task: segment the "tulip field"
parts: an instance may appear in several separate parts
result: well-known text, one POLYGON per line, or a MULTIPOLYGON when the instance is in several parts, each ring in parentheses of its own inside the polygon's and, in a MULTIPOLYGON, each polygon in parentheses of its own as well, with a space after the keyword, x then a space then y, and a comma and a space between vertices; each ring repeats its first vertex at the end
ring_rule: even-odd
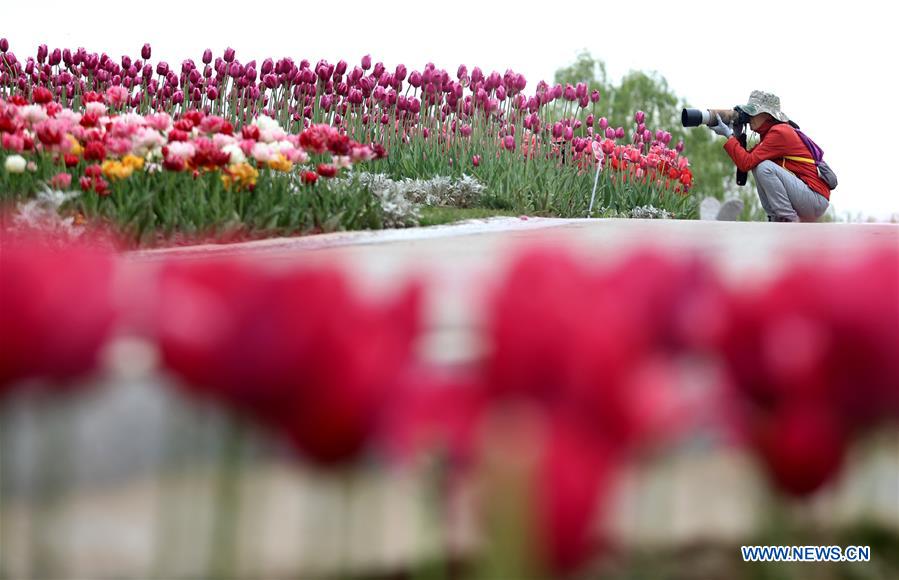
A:
POLYGON ((0 55, 0 200, 14 208, 45 190, 75 192, 59 209, 65 219, 119 229, 132 243, 150 244, 183 238, 244 238, 390 226, 383 209, 393 201, 377 198, 359 177, 360 173, 382 174, 394 180, 473 177, 485 187, 478 206, 527 214, 572 217, 618 215, 649 204, 676 217, 695 217, 696 204, 690 193, 693 177, 682 148, 664 128, 647 128, 643 112, 635 111, 633 127, 612 127, 602 113, 602 95, 584 84, 551 86, 541 81, 530 91, 524 76, 508 69, 504 74, 460 66, 454 75, 429 63, 418 71, 401 64, 390 70, 367 55, 357 64, 267 59, 242 63, 230 48, 214 59, 208 49, 198 63, 188 58, 175 68, 163 61, 153 62, 149 44, 135 58, 39 47, 36 56, 20 61, 3 39, 0 55))

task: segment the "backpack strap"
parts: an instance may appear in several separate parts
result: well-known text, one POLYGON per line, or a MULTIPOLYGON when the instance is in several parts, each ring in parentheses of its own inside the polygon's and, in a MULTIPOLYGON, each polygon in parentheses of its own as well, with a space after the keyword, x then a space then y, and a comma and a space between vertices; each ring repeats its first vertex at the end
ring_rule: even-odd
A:
POLYGON ((785 161, 788 160, 805 163, 810 164, 817 164, 815 160, 811 158, 806 157, 792 156, 784 156, 782 165, 785 165, 785 161))

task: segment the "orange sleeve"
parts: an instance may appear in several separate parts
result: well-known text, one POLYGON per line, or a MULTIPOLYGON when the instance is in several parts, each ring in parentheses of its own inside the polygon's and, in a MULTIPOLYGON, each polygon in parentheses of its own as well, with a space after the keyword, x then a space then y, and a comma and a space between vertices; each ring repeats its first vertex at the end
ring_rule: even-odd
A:
POLYGON ((788 139, 784 132, 774 126, 760 143, 748 151, 743 148, 734 136, 730 137, 724 144, 724 148, 740 171, 747 172, 753 169, 761 162, 767 160, 780 160, 787 152, 788 139))

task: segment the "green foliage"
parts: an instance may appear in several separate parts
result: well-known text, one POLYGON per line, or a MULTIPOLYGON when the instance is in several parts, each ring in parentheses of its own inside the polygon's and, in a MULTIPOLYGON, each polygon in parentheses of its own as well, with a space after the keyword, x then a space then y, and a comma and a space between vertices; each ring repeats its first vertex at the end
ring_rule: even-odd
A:
POLYGON ((684 128, 681 124, 681 109, 693 106, 678 98, 662 76, 654 72, 630 71, 617 86, 608 80, 604 63, 586 51, 582 51, 573 63, 556 71, 555 82, 574 85, 579 82, 585 82, 592 88, 598 87, 602 94, 599 108, 612 126, 632 127, 634 111, 641 110, 645 112, 647 128, 669 130, 674 141, 683 140, 685 145, 684 153, 690 160, 694 178, 693 193, 700 198, 710 196, 723 199, 726 193, 737 194, 734 165, 723 149, 721 140, 704 127, 684 128))

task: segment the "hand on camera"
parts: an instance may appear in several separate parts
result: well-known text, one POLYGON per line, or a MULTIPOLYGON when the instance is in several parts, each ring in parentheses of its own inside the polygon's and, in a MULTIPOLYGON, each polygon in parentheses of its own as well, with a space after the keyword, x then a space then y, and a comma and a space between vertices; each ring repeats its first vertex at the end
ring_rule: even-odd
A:
POLYGON ((717 134, 728 138, 733 135, 733 130, 730 126, 726 124, 721 120, 720 116, 716 116, 718 121, 717 125, 711 127, 711 130, 717 134))

